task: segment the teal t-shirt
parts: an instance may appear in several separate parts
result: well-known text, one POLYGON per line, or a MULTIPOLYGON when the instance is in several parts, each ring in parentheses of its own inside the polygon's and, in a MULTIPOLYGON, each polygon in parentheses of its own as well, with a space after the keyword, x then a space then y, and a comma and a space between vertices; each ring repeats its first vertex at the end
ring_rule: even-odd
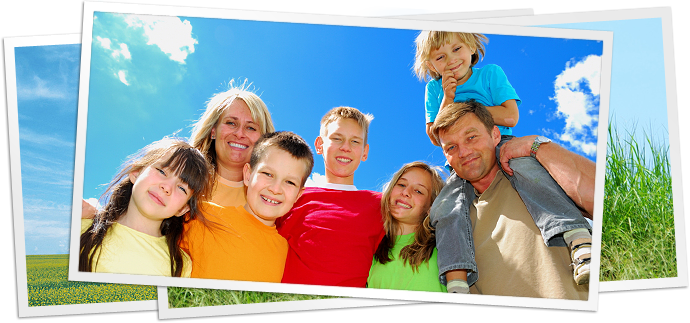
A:
POLYGON ((428 262, 423 263, 418 267, 416 272, 413 272, 412 268, 409 264, 405 264, 399 258, 399 254, 402 248, 414 242, 414 232, 406 235, 397 236, 396 242, 391 253, 393 260, 385 264, 380 263, 374 259, 367 281, 367 287, 372 288, 404 290, 423 291, 447 292, 446 287, 440 283, 438 276, 437 252, 436 247, 428 262))
MULTIPOLYGON (((472 67, 473 72, 469 79, 463 84, 456 87, 454 102, 462 102, 473 99, 485 106, 497 106, 503 104, 506 100, 514 99, 519 108, 521 101, 501 67, 493 64, 488 64, 480 68, 472 67)), ((426 86, 425 95, 425 111, 426 123, 434 122, 439 111, 442 100, 444 96, 442 84, 442 79, 428 81, 426 86)), ((512 128, 497 125, 502 135, 512 135, 512 128)))

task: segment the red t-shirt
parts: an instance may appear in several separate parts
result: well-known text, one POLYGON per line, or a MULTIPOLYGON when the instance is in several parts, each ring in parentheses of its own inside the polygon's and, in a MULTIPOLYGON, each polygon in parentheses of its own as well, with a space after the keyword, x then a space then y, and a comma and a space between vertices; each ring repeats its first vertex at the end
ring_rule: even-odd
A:
POLYGON ((282 282, 287 283, 354 287, 365 287, 375 251, 384 234, 382 218, 380 212, 381 193, 363 190, 353 191, 308 187, 289 213, 277 221, 278 231, 288 242, 289 248, 282 282))

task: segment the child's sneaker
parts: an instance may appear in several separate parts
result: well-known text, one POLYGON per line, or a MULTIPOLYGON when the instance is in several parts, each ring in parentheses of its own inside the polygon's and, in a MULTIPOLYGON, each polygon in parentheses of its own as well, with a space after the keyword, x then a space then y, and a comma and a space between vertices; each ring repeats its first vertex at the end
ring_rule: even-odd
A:
POLYGON ((591 249, 591 243, 585 242, 571 247, 571 258, 574 262, 570 264, 573 266, 573 277, 577 285, 589 284, 590 271, 591 249))
POLYGON ((563 233, 563 237, 565 241, 570 249, 570 256, 572 261, 571 266, 573 266, 573 278, 577 285, 589 284, 590 272, 591 248, 591 234, 588 229, 580 228, 563 233))
POLYGON ((447 283, 447 289, 448 293, 454 293, 469 294, 469 287, 466 281, 465 281, 461 279, 454 279, 447 283))

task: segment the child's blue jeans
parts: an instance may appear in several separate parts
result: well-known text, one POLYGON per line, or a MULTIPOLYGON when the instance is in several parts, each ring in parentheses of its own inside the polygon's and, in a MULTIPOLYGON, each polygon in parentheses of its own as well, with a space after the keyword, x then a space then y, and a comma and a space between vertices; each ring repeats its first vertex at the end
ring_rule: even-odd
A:
MULTIPOLYGON (((510 159, 510 166, 514 173, 513 177, 505 175, 519 194, 535 223, 540 230, 546 246, 566 246, 562 233, 578 228, 585 228, 591 231, 591 227, 575 204, 536 159, 531 157, 510 159)), ((446 285, 445 273, 452 270, 464 269, 468 271, 468 286, 474 284, 478 278, 472 235, 472 227, 469 215, 470 207, 475 197, 474 188, 469 182, 460 178, 453 172, 446 182, 445 186, 434 201, 430 211, 430 221, 436 232, 436 240, 438 255, 439 278, 442 283, 446 285)), ((503 136, 496 150, 497 160, 500 147, 514 136, 503 136)))

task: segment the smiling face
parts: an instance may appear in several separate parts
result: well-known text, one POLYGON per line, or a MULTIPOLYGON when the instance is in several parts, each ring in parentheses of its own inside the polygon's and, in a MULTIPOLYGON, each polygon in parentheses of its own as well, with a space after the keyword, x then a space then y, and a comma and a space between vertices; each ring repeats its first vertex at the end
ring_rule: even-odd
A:
POLYGON ((470 112, 458 119, 455 124, 446 130, 442 130, 438 133, 443 152, 448 161, 460 178, 470 181, 477 190, 481 193, 490 184, 498 170, 498 166, 496 159, 495 147, 500 141, 500 131, 494 126, 491 132, 488 132, 485 126, 475 114, 470 112))
POLYGON ((211 132, 211 136, 216 138, 214 147, 216 154, 218 170, 219 175, 227 179, 234 180, 232 173, 241 173, 242 167, 249 161, 254 145, 261 135, 259 124, 254 121, 249 108, 243 100, 239 99, 235 99, 225 110, 219 119, 218 122, 211 132))
POLYGON ((354 119, 346 118, 342 118, 332 122, 326 126, 326 137, 318 136, 315 142, 315 146, 317 154, 323 155, 325 166, 326 178, 328 183, 352 185, 354 182, 354 174, 361 161, 366 161, 369 147, 368 144, 364 144, 364 131, 360 125, 354 119))
POLYGON ((304 178, 308 176, 305 161, 296 159, 289 153, 281 149, 273 147, 267 149, 264 155, 253 170, 247 163, 244 167, 244 183, 247 188, 245 209, 266 225, 273 226, 276 219, 286 214, 301 195, 304 189, 301 185, 304 178))
POLYGON ((431 175, 426 171, 417 167, 413 167, 402 175, 391 190, 390 198, 389 199, 391 215, 403 226, 411 226, 415 227, 420 224, 430 208, 431 192, 432 182, 431 175))
POLYGON ((469 78, 471 76, 472 56, 476 51, 460 40, 456 35, 451 42, 444 45, 437 49, 431 51, 428 58, 427 63, 429 69, 434 70, 442 76, 446 70, 451 70, 458 84, 464 84, 469 78))
POLYGON ((134 183, 127 213, 131 215, 131 211, 149 220, 156 221, 160 221, 175 216, 180 216, 186 213, 189 209, 189 205, 187 204, 193 193, 189 186, 180 179, 170 168, 162 166, 162 162, 159 161, 149 166, 140 172, 131 172, 129 175, 130 182, 134 183))

